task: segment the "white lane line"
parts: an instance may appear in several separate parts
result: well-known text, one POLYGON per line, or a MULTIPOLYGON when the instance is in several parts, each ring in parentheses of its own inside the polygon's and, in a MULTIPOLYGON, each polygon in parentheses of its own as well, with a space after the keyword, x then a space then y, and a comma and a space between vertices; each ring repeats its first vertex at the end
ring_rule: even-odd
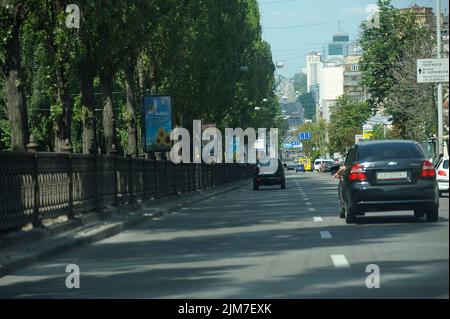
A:
POLYGON ((331 258, 335 267, 338 268, 350 268, 350 264, 344 255, 331 255, 331 258))
POLYGON ((308 206, 312 206, 312 203, 308 202, 306 202, 307 207, 308 206))
POLYGON ((331 233, 328 231, 320 231, 321 240, 322 239, 332 239, 331 233))
POLYGON ((308 208, 308 211, 313 212, 317 211, 316 210, 315 208, 308 208))
POLYGON ((314 221, 317 222, 323 222, 324 221, 322 217, 314 217, 314 221))

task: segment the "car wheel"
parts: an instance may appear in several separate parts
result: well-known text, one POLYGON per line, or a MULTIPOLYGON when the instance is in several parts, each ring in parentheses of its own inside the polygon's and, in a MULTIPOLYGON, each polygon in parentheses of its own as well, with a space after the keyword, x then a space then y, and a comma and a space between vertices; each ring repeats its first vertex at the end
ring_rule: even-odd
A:
POLYGON ((281 189, 285 189, 286 187, 285 183, 284 181, 281 185, 281 189))
POLYGON ((253 189, 254 190, 259 190, 259 185, 254 184, 253 189))
POLYGON ((426 212, 424 210, 418 209, 416 210, 414 210, 414 214, 415 218, 423 218, 425 216, 426 212))
POLYGON ((346 213, 345 219, 347 224, 355 224, 357 221, 357 212, 353 209, 348 209, 346 213))
POLYGON ((343 205, 341 203, 339 209, 340 217, 341 219, 345 219, 346 217, 345 209, 341 206, 343 205))
POLYGON ((443 197, 443 192, 441 191, 439 191, 439 196, 440 198, 443 197))
POLYGON ((438 208, 430 208, 426 213, 426 218, 427 222, 437 222, 439 218, 439 212, 438 208))

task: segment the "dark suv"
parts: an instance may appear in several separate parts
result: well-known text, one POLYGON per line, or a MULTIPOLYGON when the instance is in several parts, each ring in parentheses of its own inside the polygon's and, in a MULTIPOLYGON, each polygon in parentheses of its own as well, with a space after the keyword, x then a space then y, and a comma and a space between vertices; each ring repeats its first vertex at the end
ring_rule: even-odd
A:
POLYGON ((358 215, 362 215, 366 212, 381 211, 413 210, 416 217, 420 218, 426 216, 427 221, 434 222, 438 220, 439 202, 439 194, 435 169, 432 163, 427 160, 423 150, 418 143, 411 141, 377 141, 355 144, 348 153, 344 166, 345 170, 340 176, 339 191, 341 218, 346 218, 347 223, 355 223, 358 215))
POLYGON ((267 186, 280 185, 281 189, 285 189, 285 178, 284 167, 281 161, 278 159, 278 166, 275 172, 266 172, 266 171, 270 164, 269 162, 265 164, 259 163, 257 165, 255 174, 253 180, 253 189, 258 191, 260 186, 267 186))

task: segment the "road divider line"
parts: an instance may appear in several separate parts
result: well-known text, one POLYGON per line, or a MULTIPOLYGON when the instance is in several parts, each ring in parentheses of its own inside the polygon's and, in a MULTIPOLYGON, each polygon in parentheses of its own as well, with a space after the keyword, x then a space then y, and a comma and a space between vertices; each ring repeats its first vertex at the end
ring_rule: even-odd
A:
POLYGON ((331 258, 335 267, 338 268, 350 268, 350 264, 347 259, 344 255, 331 255, 331 258))
POLYGON ((311 206, 313 204, 309 202, 306 202, 307 207, 308 206, 311 206))
POLYGON ((308 208, 308 211, 313 212, 317 211, 316 210, 315 208, 308 208))
POLYGON ((322 217, 314 217, 314 221, 317 222, 323 222, 324 221, 322 217))
POLYGON ((321 240, 322 239, 332 239, 332 236, 330 232, 328 231, 320 231, 321 240))

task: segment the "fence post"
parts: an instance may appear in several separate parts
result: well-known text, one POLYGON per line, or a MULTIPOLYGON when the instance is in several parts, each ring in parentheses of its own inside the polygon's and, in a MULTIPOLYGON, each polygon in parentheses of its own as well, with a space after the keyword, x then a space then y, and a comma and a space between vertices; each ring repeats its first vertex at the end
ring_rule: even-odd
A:
POLYGON ((117 150, 115 144, 113 144, 111 149, 110 154, 113 158, 113 171, 114 179, 113 183, 114 191, 114 206, 119 206, 118 195, 118 165, 117 150))
POLYGON ((68 206, 68 212, 67 217, 70 219, 75 219, 75 216, 73 206, 73 165, 72 160, 73 162, 72 153, 73 149, 71 144, 69 140, 67 138, 63 147, 63 152, 67 153, 67 164, 68 186, 68 197, 69 201, 68 206))
POLYGON ((99 213, 100 211, 99 199, 98 182, 98 150, 93 147, 89 150, 91 155, 93 155, 94 165, 94 175, 93 173, 94 179, 93 183, 94 185, 94 207, 95 211, 99 213))
POLYGON ((34 135, 30 135, 30 143, 26 145, 28 152, 33 153, 32 168, 32 174, 34 194, 33 201, 33 211, 32 224, 34 228, 42 228, 42 222, 41 218, 39 214, 40 206, 40 194, 39 190, 38 169, 38 155, 37 151, 38 145, 36 142, 34 135))
POLYGON ((129 197, 130 203, 132 203, 134 202, 133 185, 133 181, 132 162, 132 156, 130 155, 128 155, 128 171, 129 191, 129 197))

